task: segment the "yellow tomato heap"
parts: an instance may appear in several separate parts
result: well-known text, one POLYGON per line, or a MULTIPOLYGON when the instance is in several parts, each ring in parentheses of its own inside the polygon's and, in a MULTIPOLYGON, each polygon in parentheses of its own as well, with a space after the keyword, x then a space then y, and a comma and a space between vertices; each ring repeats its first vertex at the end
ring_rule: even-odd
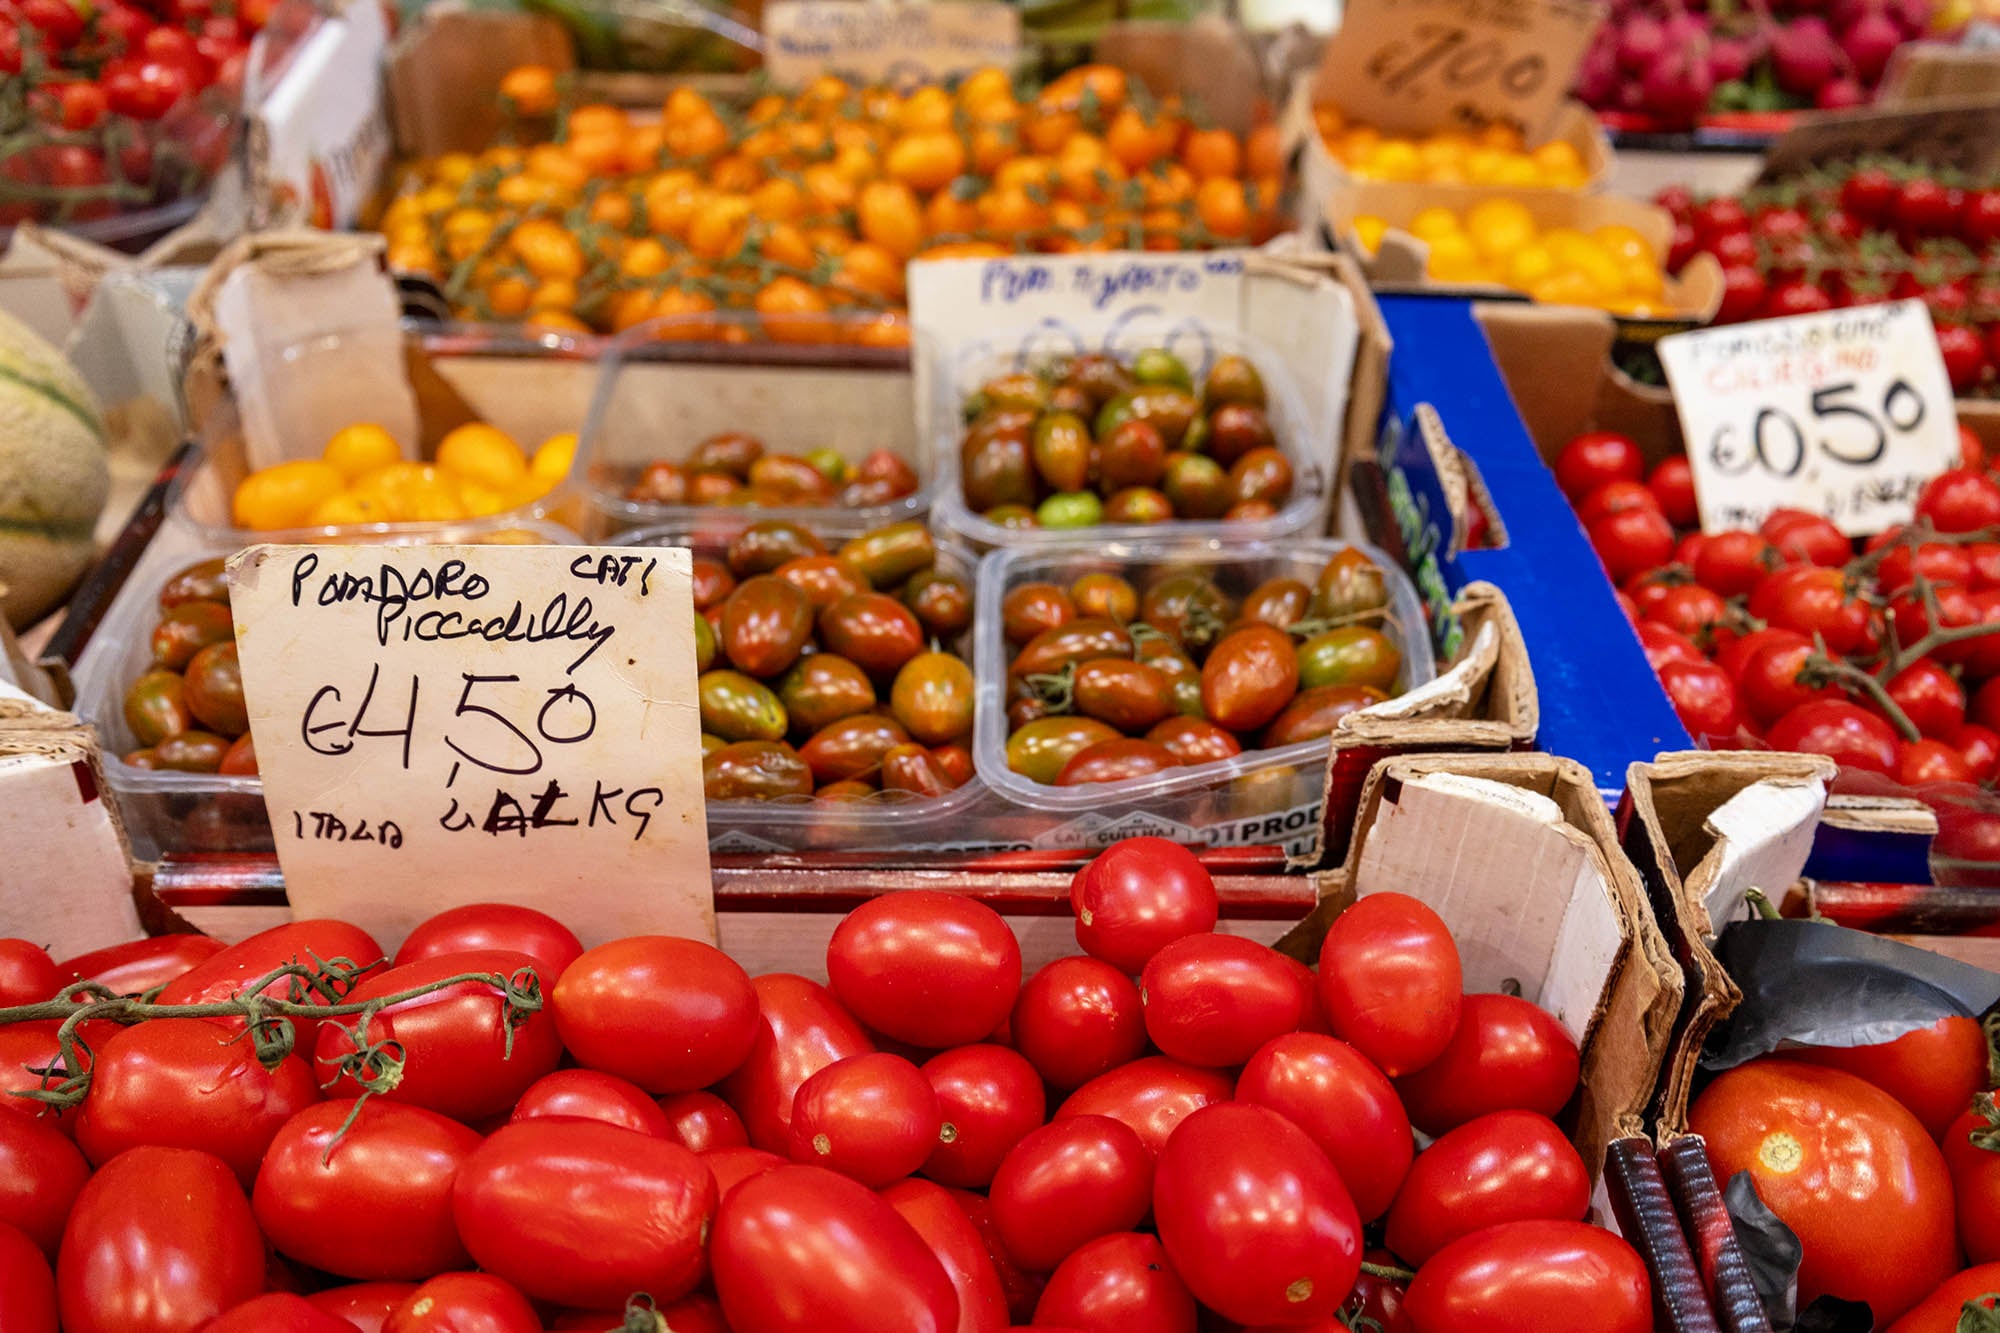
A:
MULTIPOLYGON (((1427 276, 1440 283, 1505 285, 1544 303, 1589 306, 1640 318, 1661 314, 1665 306, 1664 276, 1659 257, 1644 236, 1629 226, 1614 224, 1600 226, 1588 233, 1565 227, 1540 228, 1526 207, 1512 198, 1485 199, 1460 215, 1442 206, 1422 209, 1401 228, 1428 244, 1427 276)), ((1351 226, 1358 240, 1371 250, 1378 249, 1390 222, 1380 216, 1364 215, 1355 217, 1351 226)))
POLYGON ((1348 123, 1337 107, 1315 106, 1314 119, 1327 151, 1355 178, 1379 181, 1581 190, 1589 184, 1589 173, 1574 144, 1555 139, 1528 150, 1518 131, 1494 124, 1476 132, 1441 131, 1420 138, 1386 135, 1369 125, 1348 123))
MULTIPOLYGON (((655 122, 607 105, 581 105, 557 117, 550 142, 442 156, 416 170, 380 219, 393 267, 440 279, 461 318, 512 321, 561 332, 620 331, 652 319, 678 318, 668 335, 697 339, 752 336, 742 322, 716 319, 718 311, 753 311, 763 335, 779 340, 905 344, 903 268, 909 259, 1126 249, 1177 250, 1263 241, 1279 229, 1280 156, 1275 125, 1243 135, 1198 125, 1175 99, 1156 100, 1112 66, 1073 69, 1024 101, 1001 69, 981 69, 949 89, 929 84, 906 94, 823 77, 792 95, 767 94, 740 111, 685 88, 674 90, 655 122), (859 318, 831 321, 828 312, 859 312, 859 318)), ((502 95, 523 118, 555 114, 558 84, 549 70, 526 66, 507 75, 502 95)))
POLYGON ((550 437, 530 457, 508 434, 486 424, 469 424, 453 430, 440 443, 432 464, 406 460, 396 440, 378 424, 355 424, 335 433, 318 459, 296 459, 257 470, 237 485, 232 502, 233 520, 243 528, 263 532, 300 528, 396 522, 451 522, 494 515, 532 503, 551 492, 567 476, 577 443, 573 432, 550 437))

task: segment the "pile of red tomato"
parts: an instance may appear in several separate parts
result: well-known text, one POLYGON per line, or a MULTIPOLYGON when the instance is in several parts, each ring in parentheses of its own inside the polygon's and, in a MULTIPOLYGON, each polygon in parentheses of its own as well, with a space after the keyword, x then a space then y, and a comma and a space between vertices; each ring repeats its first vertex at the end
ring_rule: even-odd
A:
POLYGON ((1961 427, 1961 465, 1926 484, 1915 503, 1915 521, 1855 544, 1824 517, 1781 508, 1754 531, 1699 532, 1691 470, 1684 456, 1669 458, 1648 471, 1634 441, 1612 432, 1590 432, 1567 443, 1554 462, 1557 481, 1573 503, 1682 722, 1697 740, 1715 748, 1749 745, 1827 755, 1849 768, 1916 786, 1939 783, 1991 785, 2000 770, 2000 631, 2000 605, 2000 490, 1977 439, 1961 427))
MULTIPOLYGON (((626 1328, 626 1301, 640 1292, 676 1333, 1002 1333, 1011 1327, 1128 1333, 1343 1329, 1363 1313, 1387 1333, 1643 1333, 1653 1327, 1647 1269, 1626 1242, 1585 1222, 1592 1174, 1555 1122, 1578 1094, 1578 1049, 1553 1018, 1521 998, 1463 994, 1458 953, 1442 920, 1412 897, 1368 895, 1333 922, 1316 972, 1264 945, 1219 931, 1215 885, 1190 852, 1154 838, 1117 844, 1079 872, 1071 889, 1082 953, 1023 976, 1020 945, 1004 919, 972 898, 913 890, 875 898, 840 922, 827 949, 827 985, 786 973, 752 978, 715 947, 671 937, 630 937, 587 949, 550 917, 514 906, 445 911, 359 977, 354 1002, 470 974, 538 974, 546 1001, 509 1030, 494 986, 464 981, 374 1013, 364 1036, 402 1051, 400 1078, 356 1107, 354 1016, 301 1023, 297 1050, 264 1069, 233 1018, 87 1019, 88 1097, 56 1117, 11 1094, 0 1111, 0 1327, 18 1333, 394 1333, 626 1328)), ((305 919, 224 948, 193 936, 146 940, 59 965, 19 940, 0 945, 0 1006, 38 1001, 79 975, 169 1004, 219 1000, 297 958, 377 959, 376 942, 342 921, 305 919)), ((32 1089, 57 1052, 52 1021, 0 1024, 0 1089, 32 1089)))
POLYGON ((1800 1308, 1823 1296, 1868 1303, 1877 1327, 1889 1333, 1949 1333, 1992 1326, 1964 1313, 1969 1303, 1986 1312, 2000 1307, 2000 1114, 1994 1111, 1988 1039, 1976 1020, 1953 1016, 1888 1043, 1867 1047, 1788 1050, 1723 1073, 1693 1102, 1689 1129, 1703 1136, 1718 1179, 1748 1171, 1761 1199, 1796 1233, 1804 1252, 1797 1285, 1800 1308))
POLYGON ((214 174, 228 152, 234 103, 240 98, 249 44, 268 16, 271 0, 244 0, 224 6, 208 0, 0 0, 0 157, 0 226, 34 220, 84 221, 174 197, 214 174))

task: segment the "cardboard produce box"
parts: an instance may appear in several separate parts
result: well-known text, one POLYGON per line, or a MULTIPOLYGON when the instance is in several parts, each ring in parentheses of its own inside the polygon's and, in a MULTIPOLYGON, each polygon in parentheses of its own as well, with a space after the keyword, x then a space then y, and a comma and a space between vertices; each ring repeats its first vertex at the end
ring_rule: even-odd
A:
POLYGON ((1385 759, 1371 770, 1362 789, 1355 830, 1341 867, 1316 875, 1321 906, 1280 945, 1299 958, 1314 958, 1327 928, 1343 908, 1371 892, 1395 891, 1415 896, 1440 913, 1457 941, 1468 992, 1493 992, 1517 982, 1521 995, 1552 1013, 1582 1050, 1582 1093, 1572 1138, 1596 1180, 1610 1141, 1637 1130, 1657 1080, 1681 998, 1682 978, 1588 769, 1549 755, 1445 755, 1385 759))
MULTIPOLYGON (((1335 186, 1325 197, 1321 210, 1326 240, 1358 255, 1371 284, 1379 290, 1484 298, 1520 298, 1520 293, 1501 284, 1442 283, 1428 276, 1429 245, 1403 229, 1425 208, 1442 207, 1460 217, 1483 200, 1502 198, 1519 202, 1542 231, 1560 226, 1587 233, 1607 224, 1627 227, 1643 236, 1663 271, 1672 237, 1672 220, 1663 209, 1617 196, 1582 196, 1550 191, 1505 189, 1480 186, 1425 185, 1349 181, 1335 186), (1390 223, 1380 248, 1371 253, 1353 236, 1356 217, 1377 216, 1390 223)), ((1619 315, 1619 326, 1627 337, 1647 341, 1708 323, 1719 309, 1722 296, 1722 269, 1712 256, 1698 255, 1677 275, 1666 275, 1660 309, 1651 315, 1619 315)))

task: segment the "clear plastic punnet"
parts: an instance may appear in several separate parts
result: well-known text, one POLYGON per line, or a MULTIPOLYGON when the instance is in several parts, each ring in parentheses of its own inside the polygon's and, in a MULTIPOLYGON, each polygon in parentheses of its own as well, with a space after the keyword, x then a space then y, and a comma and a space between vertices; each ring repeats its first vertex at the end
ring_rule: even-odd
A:
POLYGON ((935 375, 925 390, 930 399, 927 410, 937 470, 936 498, 932 506, 939 528, 980 553, 1002 547, 1031 549, 1180 537, 1261 540, 1319 536, 1326 526, 1331 477, 1338 446, 1331 421, 1325 429, 1312 428, 1300 388, 1284 362, 1265 344, 1236 330, 1189 321, 1166 338, 1116 331, 1091 343, 1065 330, 1040 326, 1002 333, 962 348, 946 374, 935 375), (1293 468, 1293 492, 1273 516, 1261 519, 1214 520, 1174 519, 1155 524, 1106 523, 1074 528, 1011 528, 988 520, 965 504, 960 449, 966 432, 965 404, 982 386, 997 376, 1037 369, 1063 357, 1105 351, 1127 361, 1145 349, 1162 346, 1181 358, 1198 387, 1217 358, 1234 354, 1249 360, 1263 380, 1273 438, 1293 468))
POLYGON ((869 340, 883 317, 879 312, 832 313, 786 332, 802 341, 774 341, 761 334, 753 312, 724 312, 687 320, 657 320, 621 334, 604 358, 581 439, 575 474, 589 509, 586 534, 613 534, 639 527, 681 522, 724 508, 809 524, 824 532, 851 535, 928 513, 936 487, 930 444, 919 429, 908 345, 881 345, 869 340), (824 449, 854 467, 880 449, 894 455, 915 473, 917 487, 906 495, 866 504, 691 505, 629 498, 633 486, 654 461, 682 464, 703 440, 729 431, 748 434, 770 452, 801 456, 824 449))
POLYGON ((1421 604, 1408 578, 1387 555, 1362 543, 1300 538, 1277 542, 1208 539, 1164 534, 1145 540, 991 552, 980 565, 975 621, 975 665, 978 693, 973 750, 977 773, 1009 805, 1042 816, 1030 842, 1037 849, 1070 848, 1093 851, 1126 837, 1154 835, 1193 846, 1281 846, 1291 855, 1305 855, 1318 846, 1329 740, 1317 739, 1118 782, 1063 787, 1041 784, 1008 766, 1007 672, 1012 655, 1003 627, 1002 602, 1008 592, 1024 583, 1045 582, 1067 588, 1086 573, 1116 573, 1141 589, 1168 572, 1206 572, 1228 593, 1240 597, 1268 579, 1290 577, 1311 585, 1331 557, 1352 547, 1368 554, 1383 571, 1390 599, 1382 628, 1402 652, 1396 694, 1432 680, 1436 665, 1421 604))
MULTIPOLYGON (((1003 819, 977 775, 961 786, 936 798, 886 790, 867 800, 842 801, 803 796, 778 799, 709 801, 706 808, 711 852, 718 855, 757 855, 795 852, 862 853, 869 865, 904 859, 929 859, 954 853, 990 851, 1018 845, 1003 838, 1003 819)), ((750 524, 779 517, 768 511, 730 509, 705 511, 684 521, 628 531, 611 540, 614 545, 688 547, 698 556, 721 557, 732 538, 750 524)), ((975 587, 974 564, 947 545, 939 544, 936 567, 975 587)), ((856 534, 840 525, 804 524, 832 548, 856 534)), ((943 647, 970 661, 974 631, 943 647)))

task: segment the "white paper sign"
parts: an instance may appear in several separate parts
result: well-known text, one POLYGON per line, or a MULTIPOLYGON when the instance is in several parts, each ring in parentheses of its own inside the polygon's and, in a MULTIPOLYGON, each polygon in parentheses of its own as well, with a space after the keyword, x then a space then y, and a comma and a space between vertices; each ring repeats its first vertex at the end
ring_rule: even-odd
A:
POLYGON ((1200 349, 1177 346, 1185 339, 1201 340, 1206 329, 1238 327, 1241 322, 1245 259, 1240 251, 1165 254, 1128 252, 1075 256, 1023 256, 927 261, 909 266, 909 304, 920 356, 938 355, 950 362, 961 349, 1005 335, 1024 358, 1044 353, 1078 353, 1113 346, 1135 349, 1153 344, 1196 353, 1191 365, 1203 362, 1200 349))
POLYGON ((294 915, 351 919, 393 949, 416 923, 446 907, 493 900, 532 906, 558 917, 589 944, 640 932, 714 939, 692 639, 691 555, 685 550, 540 546, 261 546, 239 553, 228 564, 244 687, 270 819, 294 915))
POLYGON ((1476 129, 1493 123, 1510 127, 1532 140, 1550 120, 1566 96, 1576 68, 1605 12, 1594 0, 1350 0, 1340 30, 1329 40, 1316 82, 1315 99, 1337 105, 1353 119, 1391 132, 1416 134, 1446 129, 1476 129))
POLYGON ((763 8, 764 72, 778 86, 798 86, 825 72, 863 81, 895 84, 940 81, 989 66, 1011 69, 1020 52, 1020 18, 1016 8, 999 0, 961 0, 940 4, 885 3, 881 0, 777 0, 763 8))
POLYGON ((1850 536, 1868 535, 1910 520, 1922 484, 1955 465, 1959 452, 1952 392, 1926 308, 1916 300, 1696 331, 1660 340, 1660 355, 1672 388, 1693 470, 1703 531, 1756 527, 1774 508, 1790 507, 1824 515, 1850 536))

